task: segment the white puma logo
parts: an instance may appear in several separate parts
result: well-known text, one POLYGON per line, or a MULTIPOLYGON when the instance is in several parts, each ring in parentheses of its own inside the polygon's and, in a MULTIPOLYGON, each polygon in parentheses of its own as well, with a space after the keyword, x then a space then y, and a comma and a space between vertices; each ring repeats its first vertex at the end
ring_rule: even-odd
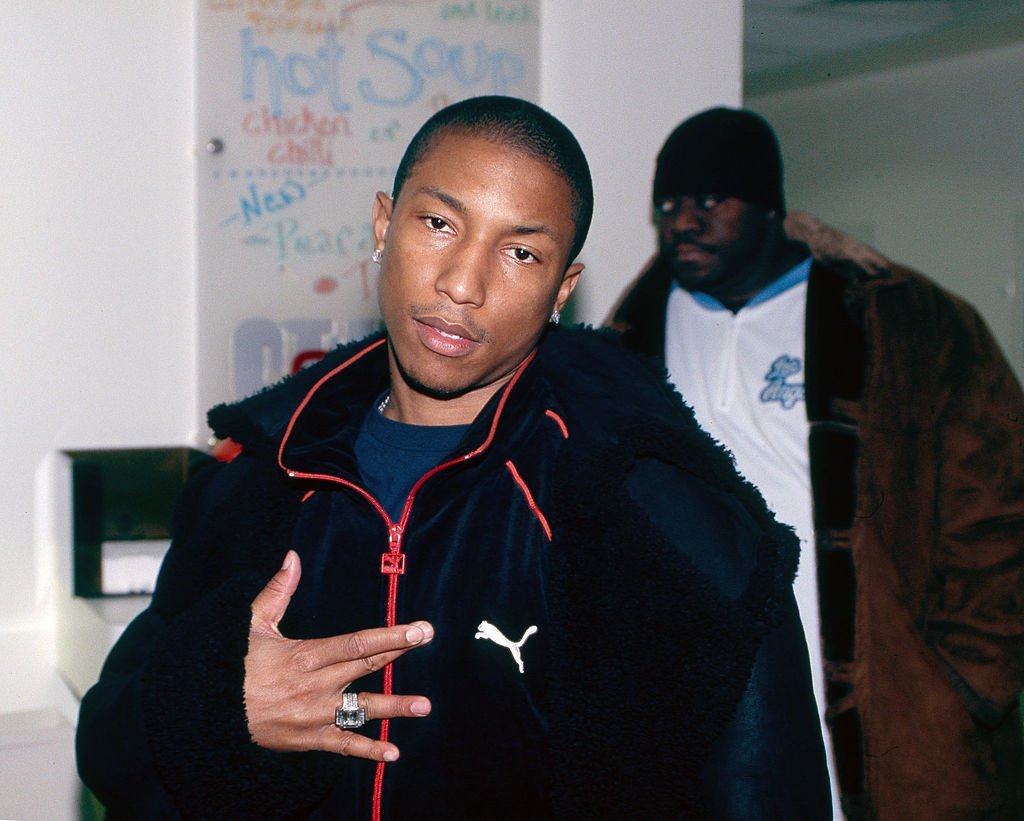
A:
POLYGON ((517 665, 520 673, 524 673, 524 666, 520 651, 523 645, 530 636, 537 632, 538 628, 532 625, 526 629, 521 639, 517 642, 513 642, 504 636, 499 629, 485 620, 478 625, 478 631, 475 635, 474 639, 486 639, 508 649, 517 665))

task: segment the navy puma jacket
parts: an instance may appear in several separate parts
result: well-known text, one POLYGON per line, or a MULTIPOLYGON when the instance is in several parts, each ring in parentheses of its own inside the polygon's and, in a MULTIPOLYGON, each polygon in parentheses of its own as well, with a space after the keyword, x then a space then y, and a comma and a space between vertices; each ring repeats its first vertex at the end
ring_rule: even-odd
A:
POLYGON ((551 327, 541 344, 471 425, 458 449, 416 484, 397 521, 362 487, 351 444, 387 383, 386 341, 380 336, 342 347, 298 375, 239 403, 211 411, 211 427, 243 446, 238 458, 200 473, 185 489, 175 517, 174 538, 150 607, 131 624, 108 658, 99 682, 83 699, 78 735, 79 770, 113 817, 304 818, 825 818, 829 811, 827 778, 803 640, 791 589, 797 554, 795 537, 772 519, 759 495, 736 475, 728 455, 702 432, 654 362, 626 351, 611 332, 551 327), (289 638, 327 636, 388 623, 430 619, 437 637, 352 689, 428 695, 434 706, 429 718, 370 723, 361 732, 387 733, 403 752, 398 763, 379 765, 318 752, 277 754, 254 745, 247 731, 242 683, 251 601, 278 568, 288 547, 299 551, 304 574, 280 629, 289 638))

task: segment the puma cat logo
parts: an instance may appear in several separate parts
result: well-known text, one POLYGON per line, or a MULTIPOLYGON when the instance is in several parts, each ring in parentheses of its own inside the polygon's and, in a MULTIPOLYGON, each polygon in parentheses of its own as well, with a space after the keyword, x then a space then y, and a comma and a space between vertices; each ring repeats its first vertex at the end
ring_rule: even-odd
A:
POLYGON ((485 639, 493 642, 509 650, 521 674, 525 672, 520 650, 530 636, 537 632, 538 628, 532 625, 526 629, 521 639, 517 642, 513 642, 504 636, 499 629, 485 620, 478 625, 477 632, 473 638, 478 639, 485 639))

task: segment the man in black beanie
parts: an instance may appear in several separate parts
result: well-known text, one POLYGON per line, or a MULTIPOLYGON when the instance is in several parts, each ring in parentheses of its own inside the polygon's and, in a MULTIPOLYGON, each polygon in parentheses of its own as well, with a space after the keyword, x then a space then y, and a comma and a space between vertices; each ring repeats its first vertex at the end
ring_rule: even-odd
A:
POLYGON ((779 519, 793 526, 803 546, 796 587, 829 745, 835 812, 851 818, 1024 818, 1024 770, 1018 702, 1024 671, 1024 396, 995 342, 972 307, 930 281, 804 215, 786 215, 781 154, 771 126, 753 111, 713 108, 682 122, 669 137, 658 156, 652 197, 660 250, 626 292, 610 319, 629 346, 663 359, 671 377, 705 429, 732 451, 739 470, 761 490, 779 519))
POLYGON ((785 212, 780 152, 773 131, 763 119, 750 112, 718 108, 705 111, 682 124, 670 136, 659 154, 654 181, 654 203, 658 220, 662 260, 670 265, 675 277, 686 289, 713 295, 733 312, 808 255, 803 247, 789 241, 781 227, 785 212), (681 212, 692 205, 693 216, 707 211, 706 233, 694 242, 681 242, 680 221, 687 228, 686 240, 693 239, 689 215, 681 212))

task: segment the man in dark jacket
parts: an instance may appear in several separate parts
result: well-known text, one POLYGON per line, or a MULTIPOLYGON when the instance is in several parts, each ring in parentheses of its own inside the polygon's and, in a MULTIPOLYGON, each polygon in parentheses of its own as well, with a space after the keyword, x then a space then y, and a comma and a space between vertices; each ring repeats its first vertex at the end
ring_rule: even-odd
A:
POLYGON ((183 495, 152 605, 126 630, 82 704, 78 736, 79 772, 115 817, 455 819, 640 817, 817 818, 828 808, 824 757, 791 583, 796 543, 695 423, 654 364, 626 351, 613 333, 555 327, 583 267, 573 261, 585 239, 593 203, 589 172, 577 142, 562 124, 529 102, 491 96, 459 103, 436 114, 415 137, 399 167, 392 197, 378 193, 372 212, 385 334, 340 348, 287 381, 209 416, 214 432, 241 445, 239 456, 194 478, 183 495))
POLYGON ((786 225, 815 245, 825 239, 828 261, 786 234, 780 151, 772 128, 753 112, 714 108, 686 120, 669 136, 658 158, 653 192, 660 252, 627 291, 611 319, 629 346, 660 358, 704 428, 733 451, 739 471, 760 488, 780 520, 794 525, 803 545, 796 588, 831 744, 832 783, 849 818, 1007 819, 1024 817, 1021 734, 1017 703, 1024 670, 1024 397, 998 347, 972 308, 923 277, 858 246, 854 264, 835 248, 836 234, 804 215, 786 225))

